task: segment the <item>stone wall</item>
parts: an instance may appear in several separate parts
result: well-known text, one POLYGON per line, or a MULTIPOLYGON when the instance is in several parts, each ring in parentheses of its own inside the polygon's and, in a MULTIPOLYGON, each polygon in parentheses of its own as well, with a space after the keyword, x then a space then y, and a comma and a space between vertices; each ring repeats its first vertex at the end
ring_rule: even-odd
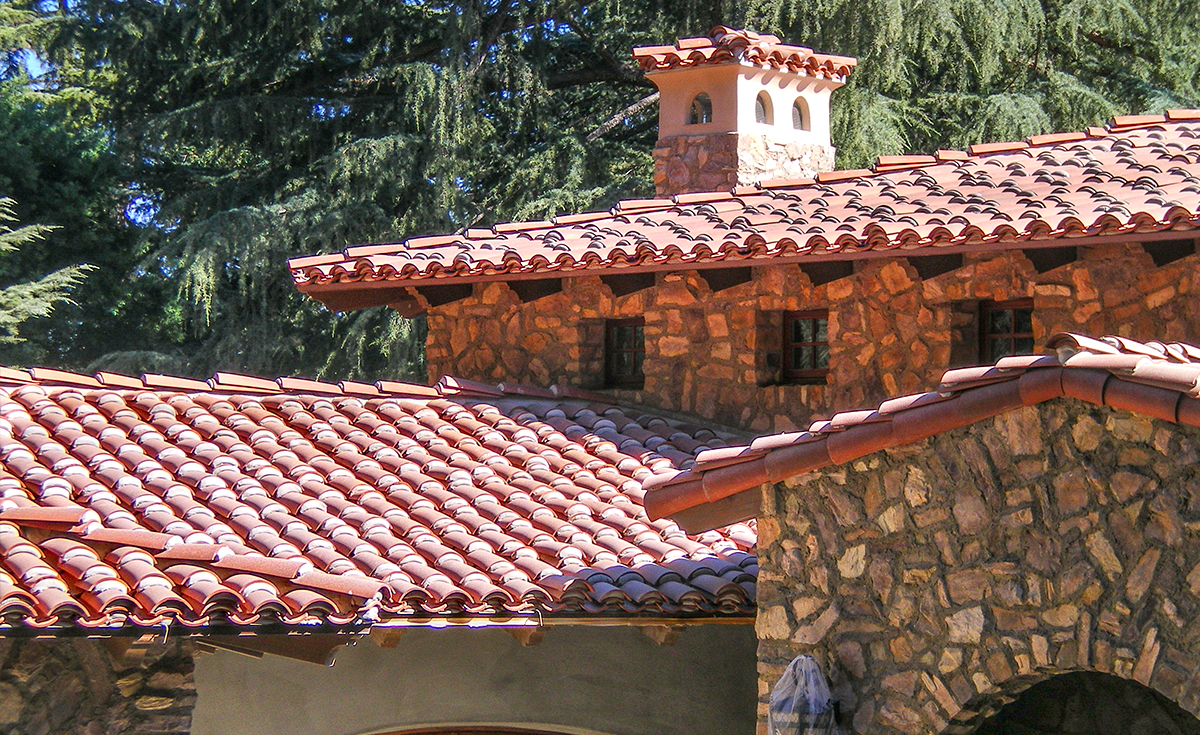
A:
POLYGON ((792 141, 780 141, 764 134, 727 132, 707 135, 681 135, 658 140, 653 153, 656 196, 669 196, 686 193, 719 191, 770 180, 813 178, 819 173, 834 170, 835 150, 832 146, 792 141))
POLYGON ((770 690, 791 657, 809 652, 825 664, 842 705, 847 733, 969 733, 1029 684, 1077 669, 1107 673, 1147 685, 1192 714, 1200 711, 1200 639, 1195 634, 1200 602, 1200 431, 1064 399, 1009 413, 911 445, 796 478, 767 491, 759 521, 759 653, 760 733, 770 690))
POLYGON ((476 284, 473 296, 430 310, 426 357, 432 381, 445 374, 491 382, 510 381, 541 386, 560 383, 588 388, 601 388, 604 319, 638 316, 646 318, 645 389, 617 392, 619 397, 668 410, 697 414, 728 425, 760 432, 791 430, 829 412, 870 406, 890 396, 929 389, 952 363, 977 364, 973 333, 963 327, 981 302, 1033 298, 1035 339, 1040 342, 1061 330, 1096 335, 1117 333, 1137 339, 1197 340, 1200 328, 1198 256, 1194 254, 1159 268, 1139 245, 1080 247, 1078 260, 1040 273, 1022 252, 967 254, 961 267, 923 280, 909 259, 888 257, 853 261, 853 273, 817 286, 797 265, 770 265, 746 269, 751 280, 716 291, 697 270, 654 274, 654 286, 619 297, 596 276, 562 279, 562 292, 525 303, 504 283, 476 284), (829 309, 830 373, 824 385, 780 385, 777 373, 763 358, 780 334, 767 317, 782 310, 829 309))
POLYGON ((68 639, 0 639, 0 732, 4 735, 181 735, 190 732, 191 712, 196 700, 189 644, 177 642, 151 647, 137 663, 117 663, 100 642, 90 639, 72 638, 68 639))

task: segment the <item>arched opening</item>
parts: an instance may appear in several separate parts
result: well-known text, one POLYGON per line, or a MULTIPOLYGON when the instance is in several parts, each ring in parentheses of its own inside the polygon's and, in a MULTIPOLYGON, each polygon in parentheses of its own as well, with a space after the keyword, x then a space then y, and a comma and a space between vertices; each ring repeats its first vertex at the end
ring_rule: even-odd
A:
POLYGON ((755 121, 759 124, 769 125, 773 123, 773 118, 770 97, 764 92, 760 92, 757 96, 755 102, 755 121))
POLYGON ((802 98, 797 98, 793 104, 792 109, 792 127, 797 130, 810 130, 810 117, 807 102, 802 98))
POLYGON ((688 125, 694 125, 708 123, 712 122, 713 115, 711 98, 708 94, 702 92, 693 99, 690 109, 688 125))
POLYGON ((1146 735, 1161 733, 1200 735, 1200 720, 1157 692, 1135 681, 1097 672, 1072 672, 1059 675, 1031 686, 1013 697, 1012 693, 1003 696, 1008 703, 990 711, 986 703, 979 707, 967 706, 982 714, 967 727, 951 727, 954 732, 969 732, 975 735, 1047 735, 1065 733, 1072 735, 1146 735))
POLYGON ((572 727, 567 730, 547 729, 543 727, 527 727, 516 725, 495 725, 459 724, 458 725, 426 726, 385 732, 378 735, 565 735, 569 732, 578 735, 602 735, 572 727))

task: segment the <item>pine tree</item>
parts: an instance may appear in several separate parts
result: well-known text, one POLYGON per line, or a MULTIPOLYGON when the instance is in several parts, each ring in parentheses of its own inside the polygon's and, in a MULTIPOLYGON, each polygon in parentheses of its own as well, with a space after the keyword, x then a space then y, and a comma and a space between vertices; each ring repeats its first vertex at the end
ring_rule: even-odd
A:
MULTIPOLYGON (((48 316, 56 305, 66 301, 72 288, 79 284, 88 270, 88 266, 68 266, 34 280, 22 282, 0 288, 0 342, 18 342, 24 340, 19 331, 20 326, 31 319, 48 316)), ((15 202, 10 198, 0 197, 0 254, 12 254, 23 246, 40 240, 54 228, 41 225, 25 225, 14 229, 8 224, 17 221, 14 208, 15 202)))
POLYGON ((121 157, 133 207, 128 210, 145 252, 137 276, 170 290, 152 340, 128 348, 186 354, 188 370, 201 375, 217 368, 256 372, 381 377, 420 376, 421 326, 382 308, 335 316, 296 294, 284 269, 286 257, 476 225, 606 207, 618 198, 652 194, 650 156, 656 134, 652 87, 629 59, 629 48, 704 33, 718 23, 755 28, 827 52, 857 56, 860 67, 834 99, 834 137, 840 167, 861 167, 880 154, 925 151, 1103 123, 1110 115, 1197 105, 1200 23, 1196 7, 1162 0, 754 0, 744 3, 601 1, 584 5, 512 0, 380 4, 361 0, 287 0, 278 4, 218 1, 81 0, 56 6, 38 5, 38 50, 55 64, 56 88, 87 90, 121 157))

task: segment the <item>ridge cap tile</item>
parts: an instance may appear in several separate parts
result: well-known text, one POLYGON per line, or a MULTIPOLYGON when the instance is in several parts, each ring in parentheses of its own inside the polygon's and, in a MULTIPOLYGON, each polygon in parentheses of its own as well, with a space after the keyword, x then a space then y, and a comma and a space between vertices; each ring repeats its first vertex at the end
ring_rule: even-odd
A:
POLYGON ((100 371, 95 374, 96 379, 106 387, 128 388, 135 389, 144 389, 146 385, 140 378, 104 371, 100 371))

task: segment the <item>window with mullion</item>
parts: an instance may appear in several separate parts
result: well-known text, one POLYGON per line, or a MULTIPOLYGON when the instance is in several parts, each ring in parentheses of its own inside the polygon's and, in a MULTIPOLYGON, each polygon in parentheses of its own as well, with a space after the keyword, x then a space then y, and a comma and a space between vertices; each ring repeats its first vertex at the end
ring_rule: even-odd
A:
POLYGON ((1032 324, 1033 303, 1031 299, 984 303, 981 308, 981 352, 986 362, 993 363, 1006 356, 1033 354, 1035 346, 1032 324))
POLYGON ((612 320, 606 321, 605 358, 605 386, 640 389, 644 383, 643 363, 645 355, 644 334, 644 319, 640 318, 612 320))
POLYGON ((825 381, 829 366, 828 313, 825 309, 814 311, 785 312, 783 322, 783 354, 782 377, 785 382, 796 383, 821 383, 825 381))

